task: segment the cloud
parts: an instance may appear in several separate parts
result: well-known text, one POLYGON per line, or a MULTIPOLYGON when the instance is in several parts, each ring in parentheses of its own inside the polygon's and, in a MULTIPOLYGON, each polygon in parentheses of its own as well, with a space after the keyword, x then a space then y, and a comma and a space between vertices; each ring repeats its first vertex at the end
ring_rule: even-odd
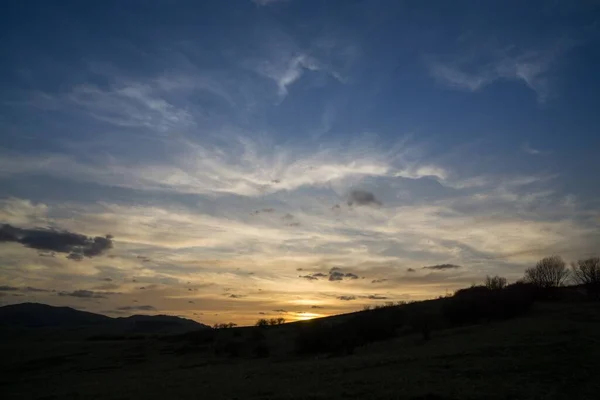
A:
POLYGON ((366 297, 371 300, 384 300, 388 299, 388 297, 380 295, 370 295, 366 297))
POLYGON ((555 63, 556 59, 568 46, 561 42, 544 51, 524 51, 514 47, 503 50, 476 50, 474 54, 447 62, 433 62, 429 64, 429 70, 432 76, 439 82, 456 89, 476 92, 499 80, 520 81, 536 93, 539 102, 544 103, 551 95, 551 89, 548 76, 555 63))
POLYGON ((41 203, 35 203, 27 199, 11 198, 4 199, 0 199, 0 221, 3 221, 7 224, 31 227, 43 225, 47 225, 48 220, 47 216, 48 210, 48 206, 41 203))
POLYGON ((143 128, 161 132, 193 126, 194 122, 193 116, 186 109, 181 109, 167 101, 165 97, 160 94, 161 89, 157 84, 130 82, 120 82, 104 89, 92 84, 85 84, 74 87, 67 96, 49 99, 58 107, 63 107, 73 110, 80 110, 95 119, 122 128, 143 128))
POLYGON ((387 281, 389 279, 375 279, 370 282, 372 283, 382 283, 387 281))
MULTIPOLYGON (((255 198, 271 194, 288 192, 306 188, 342 190, 367 178, 386 177, 402 177, 413 179, 433 176, 443 184, 448 184, 448 173, 439 166, 422 164, 408 155, 413 147, 401 143, 389 149, 383 149, 365 139, 344 146, 338 143, 325 143, 301 149, 288 145, 269 150, 273 145, 266 145, 245 136, 227 135, 227 145, 214 143, 208 139, 194 140, 181 136, 171 137, 167 140, 157 139, 157 144, 170 149, 165 158, 133 163, 125 157, 103 156, 101 152, 93 153, 84 162, 63 154, 45 153, 34 156, 23 154, 0 152, 0 176, 27 176, 32 175, 51 176, 99 185, 149 191, 218 196, 236 195, 255 198), (281 181, 277 184, 271 183, 275 176, 281 181)), ((348 199, 358 204, 376 205, 379 201, 358 190, 355 199, 348 199)))
POLYGON ((377 199, 373 193, 367 191, 361 190, 354 190, 349 193, 347 203, 350 206, 356 205, 361 206, 370 206, 374 205, 379 206, 383 204, 377 199))
POLYGON ((356 300, 356 296, 341 295, 343 296, 338 296, 337 299, 340 300, 345 301, 349 301, 356 300))
POLYGON ((156 307, 149 305, 141 305, 137 306, 127 306, 117 307, 116 310, 119 311, 156 311, 156 307))
POLYGON ((288 213, 287 213, 280 218, 285 221, 289 221, 294 220, 294 216, 292 214, 288 213))
POLYGON ((357 274, 351 273, 346 273, 342 271, 339 267, 334 267, 326 274, 321 272, 305 275, 298 276, 305 279, 310 281, 314 280, 318 280, 320 278, 328 278, 329 281, 341 281, 345 279, 355 280, 359 278, 357 274))
POLYGON ((331 281, 340 281, 346 279, 358 279, 357 275, 353 273, 345 273, 343 272, 338 268, 333 267, 329 272, 329 275, 328 280, 331 281))
POLYGON ((311 309, 324 309, 325 307, 317 305, 313 305, 312 304, 311 309))
POLYGON ((288 88, 295 82, 302 77, 305 71, 320 71, 323 67, 317 60, 305 54, 301 53, 294 55, 288 59, 284 57, 278 62, 274 63, 270 62, 261 64, 258 69, 258 72, 274 81, 277 85, 278 89, 278 93, 281 98, 285 97, 288 93, 288 88))
POLYGON ((437 270, 441 270, 456 269, 461 268, 461 266, 453 264, 437 264, 439 265, 426 266, 422 268, 426 269, 437 270))
POLYGON ((67 258, 79 261, 85 257, 94 257, 102 254, 113 247, 112 236, 98 237, 93 238, 80 234, 52 229, 32 228, 26 229, 14 227, 8 224, 4 224, 0 226, 0 242, 18 242, 26 247, 46 251, 50 251, 62 253, 68 253, 67 258))
POLYGON ((245 295, 231 294, 229 294, 228 297, 233 299, 237 299, 245 297, 245 295))
POLYGON ((289 311, 282 309, 275 309, 277 310, 273 310, 273 312, 282 313, 286 313, 289 311))
POLYGON ((409 268, 408 267, 407 272, 416 272, 416 270, 412 268, 409 268))
POLYGON ((52 290, 37 288, 31 287, 27 286, 29 287, 25 287, 23 290, 27 292, 52 292, 52 290))
POLYGON ((262 213, 269 213, 267 214, 274 213, 276 210, 273 208, 264 208, 262 209, 253 211, 251 214, 254 215, 258 215, 262 213))
POLYGON ((2 285, 4 286, 0 286, 0 291, 13 291, 34 292, 51 292, 51 290, 44 289, 32 287, 28 286, 29 287, 17 287, 2 285))
POLYGON ((114 292, 97 292, 86 290, 74 290, 76 291, 69 292, 63 291, 58 293, 59 296, 64 296, 82 298, 105 298, 108 296, 106 295, 118 294, 114 292))

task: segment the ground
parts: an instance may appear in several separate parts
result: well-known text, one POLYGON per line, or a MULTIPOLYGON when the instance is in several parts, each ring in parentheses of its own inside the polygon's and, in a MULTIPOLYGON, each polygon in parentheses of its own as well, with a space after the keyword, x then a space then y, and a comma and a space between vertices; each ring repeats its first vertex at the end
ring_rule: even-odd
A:
MULTIPOLYGON (((154 337, 132 340, 95 341, 49 336, 35 340, 30 336, 4 338, 1 343, 0 390, 4 399, 309 399, 596 399, 600 392, 600 380, 596 378, 600 367, 600 306, 592 303, 536 304, 529 315, 511 320, 433 332, 431 340, 425 341, 414 333, 357 349, 355 354, 336 357, 273 354, 267 358, 213 356, 178 339, 154 337)), ((292 341, 293 329, 289 327, 269 336, 269 346, 283 346, 292 341)), ((271 334, 281 327, 273 327, 271 334)))

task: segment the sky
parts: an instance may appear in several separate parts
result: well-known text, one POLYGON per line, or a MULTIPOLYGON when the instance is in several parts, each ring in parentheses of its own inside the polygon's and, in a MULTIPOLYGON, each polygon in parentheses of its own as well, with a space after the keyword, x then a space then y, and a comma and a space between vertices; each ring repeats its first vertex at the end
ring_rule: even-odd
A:
POLYGON ((290 321, 347 312, 388 301, 411 301, 439 297, 497 274, 514 282, 541 257, 557 254, 571 262, 600 252, 600 132, 600 75, 600 6, 595 1, 356 1, 352 0, 104 1, 7 0, 0 19, 0 305, 34 301, 118 316, 159 313, 182 316, 206 323, 252 324, 259 318, 283 317, 290 321))

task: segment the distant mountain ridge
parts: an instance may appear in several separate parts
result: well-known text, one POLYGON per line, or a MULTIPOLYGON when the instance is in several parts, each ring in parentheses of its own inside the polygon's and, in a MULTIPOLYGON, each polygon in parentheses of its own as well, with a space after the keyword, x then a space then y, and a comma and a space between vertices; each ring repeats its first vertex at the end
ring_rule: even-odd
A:
POLYGON ((0 307, 0 327, 27 328, 63 328, 67 329, 78 328, 88 328, 98 333, 122 334, 131 333, 181 333, 203 329, 210 329, 210 327, 192 320, 176 316, 160 315, 135 315, 127 317, 119 317, 115 318, 100 314, 77 310, 69 307, 58 307, 37 303, 20 303, 22 304, 9 305, 0 307))

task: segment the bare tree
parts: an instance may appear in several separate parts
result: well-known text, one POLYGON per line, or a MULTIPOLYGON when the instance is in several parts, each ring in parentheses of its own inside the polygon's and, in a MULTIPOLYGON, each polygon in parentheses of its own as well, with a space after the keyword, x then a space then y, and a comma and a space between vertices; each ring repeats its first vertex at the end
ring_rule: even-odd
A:
POLYGON ((501 277, 496 275, 497 276, 491 276, 487 275, 484 284, 488 289, 493 290, 497 290, 505 288, 507 284, 507 282, 506 278, 501 277))
POLYGON ((280 317, 278 318, 277 319, 277 324, 280 325, 285 323, 285 318, 281 317, 280 317))
POLYGON ((213 328, 216 329, 228 329, 233 328, 237 326, 237 324, 231 322, 229 323, 217 323, 213 325, 213 328))
POLYGON ((262 318, 257 321, 255 325, 261 327, 268 326, 269 324, 269 320, 262 318))
POLYGON ((541 288, 549 288, 562 286, 569 276, 569 271, 566 267, 566 264, 560 256, 555 255, 555 256, 546 257, 537 262, 535 267, 527 269, 525 272, 524 280, 529 283, 541 288))
POLYGON ((580 260, 576 263, 572 263, 572 273, 573 279, 576 283, 584 285, 587 287, 589 293, 596 295, 600 294, 600 257, 592 257, 584 260, 580 260))

